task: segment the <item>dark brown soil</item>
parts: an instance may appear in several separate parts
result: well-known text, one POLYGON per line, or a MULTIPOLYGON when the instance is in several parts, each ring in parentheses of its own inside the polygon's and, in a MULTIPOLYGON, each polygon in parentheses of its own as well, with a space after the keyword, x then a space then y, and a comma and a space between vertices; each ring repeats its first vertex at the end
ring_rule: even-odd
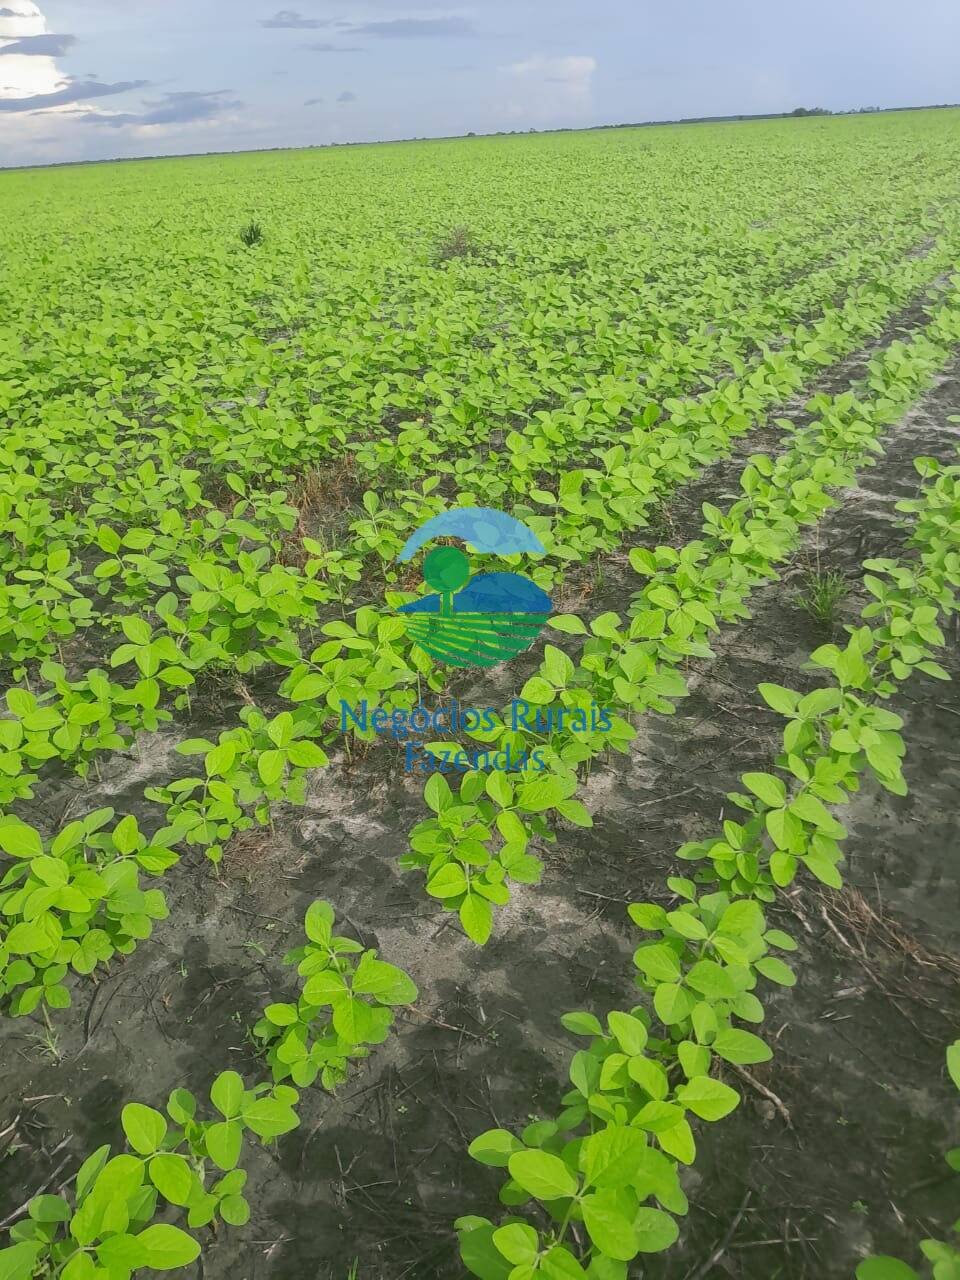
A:
MULTIPOLYGON (((319 775, 306 805, 231 850, 218 883, 207 864, 186 861, 167 877, 171 918, 97 984, 82 983, 47 1044, 35 1019, 6 1024, 0 1101, 0 1217, 11 1215, 38 1189, 62 1186, 93 1146, 119 1137, 119 1110, 131 1098, 157 1105, 178 1084, 199 1092, 225 1067, 258 1073, 245 1033, 266 1002, 285 998, 293 987, 280 962, 311 899, 333 902, 346 929, 413 974, 421 989, 418 1006, 336 1095, 305 1093, 301 1128, 273 1150, 252 1149, 248 1161, 253 1219, 210 1240, 195 1274, 214 1280, 345 1280, 355 1257, 360 1280, 429 1280, 461 1276, 451 1221, 462 1212, 496 1214, 497 1177, 465 1156, 470 1138, 491 1125, 517 1126, 557 1106, 574 1042, 558 1023, 566 1009, 605 1011, 631 1002, 631 957, 639 936, 625 917, 628 900, 660 899, 680 842, 711 833, 741 770, 764 767, 776 751, 780 722, 754 694, 757 682, 810 683, 800 664, 829 635, 792 601, 813 556, 851 577, 842 621, 856 618, 858 569, 865 555, 896 554, 904 535, 892 519, 894 501, 916 488, 910 458, 923 453, 954 461, 958 434, 946 419, 960 410, 960 367, 955 367, 890 436, 884 457, 822 522, 782 583, 756 594, 751 623, 724 633, 674 717, 645 717, 630 754, 596 768, 584 792, 596 826, 566 830, 547 851, 543 885, 517 889, 485 949, 474 947, 396 863, 423 803, 400 758, 380 749, 349 769, 341 760, 319 775)), ((850 808, 846 894, 818 894, 806 880, 776 911, 800 942, 797 988, 770 995, 765 1035, 776 1045, 775 1060, 739 1080, 744 1104, 723 1123, 702 1128, 699 1159, 685 1179, 692 1206, 678 1247, 634 1272, 646 1280, 848 1280, 860 1255, 873 1248, 916 1259, 915 1241, 944 1230, 957 1214, 956 1191, 940 1179, 942 1153, 960 1138, 942 1063, 960 1022, 960 866, 958 862, 958 685, 921 680, 893 704, 906 719, 908 797, 894 798, 868 784, 850 808)), ((100 784, 67 779, 48 789, 36 816, 53 825, 70 809, 105 803, 157 820, 141 791, 176 772, 173 729, 150 742, 142 761, 114 759, 100 784)), ((725 492, 738 469, 737 459, 673 503, 666 528, 684 538, 696 530, 701 497, 725 492)), ((623 613, 635 583, 618 557, 599 592, 623 613)), ((960 676, 960 654, 952 643, 943 664, 960 676)), ((210 713, 215 723, 231 719, 232 703, 210 713)), ((493 678, 473 695, 494 703, 493 678)))

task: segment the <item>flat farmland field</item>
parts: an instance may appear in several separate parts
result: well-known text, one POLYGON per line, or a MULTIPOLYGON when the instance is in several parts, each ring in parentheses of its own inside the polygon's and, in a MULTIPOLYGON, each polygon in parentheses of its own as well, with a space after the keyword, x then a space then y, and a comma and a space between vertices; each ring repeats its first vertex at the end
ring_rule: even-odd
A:
POLYGON ((337 147, 0 172, 0 1280, 120 1280, 167 1271, 212 1280, 710 1280, 950 1280, 959 1276, 960 1021, 960 111, 939 110, 337 147))

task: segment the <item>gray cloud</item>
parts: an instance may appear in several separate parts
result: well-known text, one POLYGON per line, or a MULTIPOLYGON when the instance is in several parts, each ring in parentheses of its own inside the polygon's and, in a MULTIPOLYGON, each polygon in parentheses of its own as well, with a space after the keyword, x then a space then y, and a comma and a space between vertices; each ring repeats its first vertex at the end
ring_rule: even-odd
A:
POLYGON ((340 103, 352 103, 357 101, 357 96, 352 92, 348 91, 344 91, 338 95, 337 101, 340 103))
POLYGON ((346 24, 352 33, 390 38, 405 38, 471 36, 476 34, 475 28, 465 19, 458 17, 448 17, 433 19, 404 18, 355 24, 346 24))
POLYGON ((30 15, 5 7, 0 8, 0 18, 6 18, 25 17, 30 15))
POLYGON ((318 29, 330 26, 331 22, 327 20, 311 19, 303 17, 299 12, 291 10, 280 10, 272 18, 261 20, 260 25, 267 28, 282 29, 318 29))
POLYGON ((52 93, 34 95, 22 98, 0 98, 0 113, 18 113, 39 111, 47 108, 71 104, 90 99, 118 94, 145 87, 150 83, 141 79, 133 82, 105 83, 90 81, 75 81, 52 93))
MULTIPOLYGON (((39 34, 19 38, 0 48, 0 55, 25 55, 59 57, 63 56, 71 46, 76 43, 77 37, 71 34, 39 34)), ((0 10, 1 17, 17 16, 10 10, 0 10)))
POLYGON ((324 98, 312 98, 305 101, 304 106, 310 107, 324 104, 324 98))
POLYGON ((327 42, 319 42, 302 46, 307 50, 320 53, 354 53, 363 51, 362 47, 354 46, 342 46, 327 42))
POLYGON ((194 91, 167 93, 160 100, 144 101, 146 111, 139 113, 84 113, 80 118, 84 123, 105 125, 114 128, 150 125, 191 123, 215 118, 225 110, 241 108, 244 104, 240 101, 226 98, 232 90, 194 91))

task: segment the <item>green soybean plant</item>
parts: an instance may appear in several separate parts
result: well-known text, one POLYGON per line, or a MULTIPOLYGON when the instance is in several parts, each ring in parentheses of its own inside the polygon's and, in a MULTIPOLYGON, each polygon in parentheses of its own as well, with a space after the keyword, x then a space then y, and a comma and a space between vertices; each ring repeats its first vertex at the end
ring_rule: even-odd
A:
POLYGON ((243 726, 222 732, 216 744, 204 739, 187 739, 176 746, 179 755, 203 755, 204 777, 185 777, 162 787, 146 788, 146 798, 166 806, 168 820, 176 825, 187 845, 200 845, 215 865, 222 859, 224 845, 234 833, 271 822, 272 805, 284 800, 296 804, 304 803, 307 771, 327 765, 329 757, 311 737, 318 731, 317 717, 309 706, 292 713, 285 710, 269 720, 256 706, 245 706, 240 713, 243 726))
MULTIPOLYGON (((606 1027, 588 1011, 564 1015, 566 1029, 590 1038, 589 1047, 573 1055, 561 1114, 530 1126, 518 1137, 501 1128, 478 1136, 468 1149, 476 1160, 507 1171, 499 1197, 508 1210, 532 1205, 545 1228, 514 1215, 499 1226, 474 1214, 457 1220, 461 1257, 468 1270, 483 1280, 503 1280, 513 1275, 585 1276, 590 1280, 626 1280, 626 1265, 640 1254, 668 1249, 679 1233, 673 1216, 686 1213, 686 1201, 676 1179, 676 1165, 694 1162, 697 1142, 689 1118, 717 1121, 737 1106, 740 1095, 711 1072, 717 1060, 740 1066, 770 1060, 773 1051, 761 1036, 741 1025, 762 1023, 761 980, 789 988, 797 981, 793 970, 775 951, 793 952, 797 943, 781 930, 768 928, 762 904, 775 901, 777 889, 792 883, 801 866, 829 886, 840 887, 841 843, 847 832, 826 806, 843 803, 869 768, 886 788, 902 794, 900 719, 877 705, 945 643, 937 618, 960 611, 960 467, 943 469, 919 459, 918 470, 928 479, 920 498, 903 505, 915 518, 911 542, 917 560, 882 567, 891 585, 878 579, 865 612, 878 623, 850 628, 847 648, 823 646, 811 655, 812 665, 830 674, 834 683, 803 696, 780 686, 760 685, 765 701, 788 720, 774 771, 744 774, 732 801, 751 816, 742 824, 727 818, 721 838, 682 845, 677 856, 700 865, 692 878, 671 876, 666 885, 679 904, 671 910, 657 903, 633 903, 628 912, 640 930, 657 935, 637 948, 634 959, 642 1003, 607 1015, 606 1027), (587 1241, 570 1240, 570 1224, 582 1221, 587 1241), (604 1153, 594 1167, 594 1145, 604 1153)), ((949 1246, 936 1246, 943 1277, 951 1276, 949 1246)), ((866 1280, 907 1280, 909 1272, 878 1274, 866 1280)), ((960 1066, 952 1050, 951 1071, 960 1066)))
POLYGON ((303 986, 296 1001, 270 1003, 251 1031, 270 1067, 274 1081, 292 1080, 298 1086, 308 1086, 319 1078, 323 1087, 331 1091, 346 1078, 351 1060, 367 1057, 368 1046, 384 1042, 392 1024, 394 1007, 413 1003, 419 994, 416 985, 401 969, 377 958, 377 951, 366 949, 355 940, 334 934, 335 914, 329 903, 318 900, 307 909, 304 922, 306 942, 285 954, 284 964, 295 965, 303 986))
POLYGON ((53 1277, 63 1280, 126 1280, 139 1270, 172 1271, 189 1265, 201 1255, 200 1241, 183 1228, 156 1218, 186 1214, 186 1226, 194 1230, 217 1223, 240 1226, 248 1221, 251 1207, 243 1194, 247 1175, 239 1165, 246 1133, 267 1143, 297 1127, 298 1091, 290 1086, 259 1084, 247 1090, 239 1074, 226 1070, 215 1079, 210 1090, 211 1118, 199 1118, 197 1097, 181 1087, 171 1093, 164 1112, 136 1102, 126 1104, 120 1113, 127 1148, 114 1156, 109 1145, 101 1146, 84 1161, 77 1173, 72 1193, 39 1195, 30 1202, 28 1216, 10 1229, 11 1246, 0 1251, 0 1274, 7 1280, 53 1277))
POLYGON ((167 907, 162 889, 141 887, 141 876, 160 877, 180 859, 172 847, 181 836, 177 828, 163 827, 148 840, 132 816, 125 816, 108 829, 115 813, 107 807, 67 824, 51 841, 44 841, 37 830, 14 816, 0 817, 0 865, 6 864, 0 884, 0 997, 13 1015, 22 1016, 41 1008, 65 1008, 72 1002, 64 979, 70 970, 86 976, 118 954, 127 954, 151 934, 154 921, 167 917, 167 907))

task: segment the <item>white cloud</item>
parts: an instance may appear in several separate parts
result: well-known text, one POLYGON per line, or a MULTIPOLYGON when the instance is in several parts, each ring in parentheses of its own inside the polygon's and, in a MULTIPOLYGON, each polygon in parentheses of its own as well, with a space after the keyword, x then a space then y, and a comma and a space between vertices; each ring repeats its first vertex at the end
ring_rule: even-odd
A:
POLYGON ((194 133, 214 132, 237 123, 242 103, 232 98, 229 90, 172 92, 117 110, 103 104, 102 100, 149 87, 146 79, 106 83, 92 77, 81 80, 60 71, 56 57, 41 53, 19 54, 17 42, 26 41, 28 47, 70 46, 73 38, 49 32, 46 19, 34 0, 10 0, 0 8, 0 120, 2 124, 1 164, 43 162, 64 157, 82 159, 92 150, 81 135, 95 130, 80 130, 79 125, 96 126, 133 140, 152 141, 158 137, 173 148, 194 133))
MULTIPOLYGON (((54 57, 19 54, 8 54, 0 62, 0 98, 15 99, 56 92, 63 86, 64 80, 58 71, 54 57)), ((13 5, 3 7, 4 16, 0 18, 0 48, 14 44, 18 39, 48 34, 46 20, 37 5, 30 0, 13 0, 13 5)))
POLYGON ((597 59, 588 55, 549 56, 537 54, 503 68, 502 72, 507 84, 507 91, 502 101, 502 108, 511 118, 533 120, 543 125, 561 125, 582 120, 592 109, 592 80, 598 66, 597 59))

